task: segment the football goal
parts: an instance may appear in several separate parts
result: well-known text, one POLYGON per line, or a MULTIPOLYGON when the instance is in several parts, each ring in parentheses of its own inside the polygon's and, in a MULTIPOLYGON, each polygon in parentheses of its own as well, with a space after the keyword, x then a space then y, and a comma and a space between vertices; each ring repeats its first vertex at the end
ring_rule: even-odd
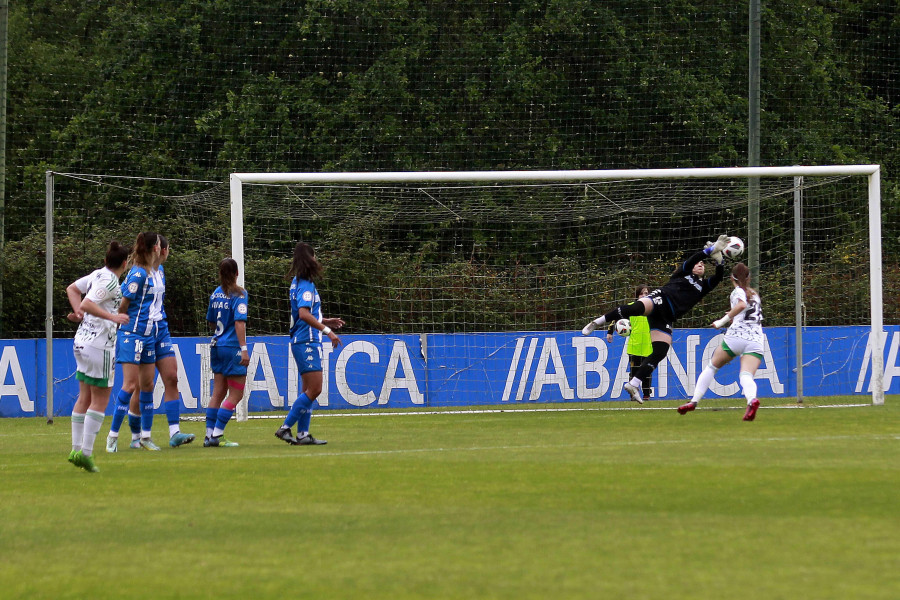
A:
MULTIPOLYGON (((173 251, 167 264, 167 310, 173 335, 193 340, 181 350, 184 406, 201 410, 209 395, 207 301, 217 282, 217 263, 228 255, 236 259, 249 297, 250 373, 239 417, 288 410, 302 385, 289 349, 288 271, 296 242, 310 242, 325 270, 318 284, 324 315, 344 318, 340 346, 323 345, 324 388, 318 403, 323 408, 415 408, 627 400, 628 359, 623 338, 600 331, 583 337, 583 324, 616 305, 633 300, 636 286, 661 287, 684 255, 724 232, 746 241, 743 257, 762 296, 766 357, 757 375, 760 396, 796 401, 833 395, 836 403, 883 403, 885 388, 879 169, 878 165, 630 170, 326 173, 233 173, 229 183, 139 181, 59 174, 48 185, 48 276, 47 341, 66 332, 64 294, 54 309, 52 296, 76 274, 71 263, 54 263, 53 252, 92 254, 90 265, 102 260, 102 241, 112 233, 129 242, 142 229, 168 234, 173 251), (103 220, 115 214, 115 228, 103 220)), ((721 339, 711 323, 728 310, 730 261, 722 284, 677 323, 671 352, 653 376, 654 399, 680 400, 692 394, 695 380, 721 339)), ((736 371, 721 370, 706 397, 740 397, 736 371)))
MULTIPOLYGON (((263 303, 285 302, 286 286, 282 280, 271 291, 267 284, 285 273, 294 242, 307 241, 314 245, 327 274, 319 286, 327 315, 342 316, 353 335, 418 336, 406 353, 385 358, 372 350, 356 363, 389 362, 383 370, 355 363, 353 359, 333 361, 341 394, 350 393, 352 404, 387 405, 398 379, 425 379, 414 391, 404 388, 405 399, 415 405, 620 399, 624 367, 620 345, 569 336, 591 317, 632 298, 636 284, 662 285, 682 255, 724 232, 742 237, 748 246, 744 259, 755 273, 754 284, 762 292, 772 395, 871 395, 871 402, 883 403, 880 183, 878 165, 699 169, 495 172, 233 173, 230 180, 231 254, 246 268, 248 285, 263 303), (357 380, 354 369, 387 382, 357 380), (369 390, 363 399, 353 389, 369 390)), ((687 396, 716 342, 677 336, 668 365, 662 365, 656 387, 658 398, 687 396)), ((727 311, 731 286, 728 282, 679 322, 679 328, 708 328, 712 320, 727 311)), ((712 388, 722 396, 738 392, 733 378, 712 388)), ((278 327, 262 326, 283 334, 283 313, 278 327)))

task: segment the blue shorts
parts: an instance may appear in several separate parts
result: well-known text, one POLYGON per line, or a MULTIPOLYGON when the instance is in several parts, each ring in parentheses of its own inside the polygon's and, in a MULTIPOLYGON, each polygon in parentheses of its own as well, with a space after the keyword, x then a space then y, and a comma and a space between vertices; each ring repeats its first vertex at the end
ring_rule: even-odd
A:
POLYGON ((223 375, 227 377, 236 376, 246 376, 247 372, 247 367, 240 364, 242 354, 239 346, 210 346, 210 362, 213 373, 223 375))
POLYGON ((313 342, 314 343, 291 344, 291 351, 297 366, 299 374, 310 372, 322 371, 321 358, 321 343, 313 342))
POLYGON ((117 333, 116 354, 116 358, 117 362, 125 364, 155 364, 156 360, 156 335, 143 336, 128 332, 119 329, 117 333))
POLYGON ((163 320, 157 323, 158 328, 155 345, 156 359, 157 361, 170 356, 175 356, 175 352, 170 335, 167 321, 163 320))

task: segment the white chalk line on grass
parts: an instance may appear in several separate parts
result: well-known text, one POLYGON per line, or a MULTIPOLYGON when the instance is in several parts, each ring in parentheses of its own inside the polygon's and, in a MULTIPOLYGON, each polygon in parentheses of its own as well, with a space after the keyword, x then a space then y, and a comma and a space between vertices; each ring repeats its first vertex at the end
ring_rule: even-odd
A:
MULTIPOLYGON (((570 412, 659 411, 674 411, 676 407, 672 406, 665 407, 641 406, 630 405, 626 407, 565 407, 543 408, 499 408, 460 410, 429 410, 385 411, 377 410, 361 412, 344 412, 334 413, 319 411, 313 414, 314 418, 372 417, 385 416, 449 415, 525 413, 570 412)), ((871 404, 838 404, 834 405, 780 405, 760 407, 760 410, 777 409, 846 408, 871 406, 871 404)), ((745 404, 731 407, 697 407, 698 411, 746 410, 745 404)), ((280 413, 273 415, 249 415, 247 420, 283 419, 284 415, 280 413)), ((205 421, 205 417, 199 416, 181 417, 185 421, 205 421)))

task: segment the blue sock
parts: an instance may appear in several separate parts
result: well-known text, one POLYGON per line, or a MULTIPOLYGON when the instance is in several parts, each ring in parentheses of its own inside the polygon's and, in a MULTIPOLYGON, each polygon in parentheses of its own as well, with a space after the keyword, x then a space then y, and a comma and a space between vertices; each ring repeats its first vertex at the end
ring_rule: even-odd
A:
POLYGON ((217 419, 218 408, 206 408, 206 414, 205 424, 207 430, 212 431, 215 427, 217 419))
POLYGON ((312 413, 312 407, 314 400, 310 399, 303 395, 306 400, 306 405, 305 410, 301 411, 301 414, 297 424, 297 431, 298 433, 302 431, 308 432, 309 431, 312 413))
POLYGON ((225 427, 235 411, 222 407, 220 407, 217 412, 216 429, 224 431, 225 427))
POLYGON ((116 404, 113 413, 110 432, 118 433, 125 418, 128 412, 131 394, 121 389, 116 396, 116 404))
POLYGON ((311 418, 313 400, 308 397, 304 392, 297 399, 293 405, 284 424, 287 428, 296 423, 298 433, 304 431, 308 431, 311 418))
POLYGON ((147 392, 141 391, 139 396, 141 411, 141 428, 142 432, 150 432, 152 429, 153 417, 153 391, 147 392))
POLYGON ((180 421, 180 406, 181 402, 179 398, 174 400, 165 401, 165 408, 167 419, 169 425, 178 425, 180 421))
POLYGON ((307 402, 310 402, 308 397, 305 393, 301 393, 292 406, 282 426, 285 427, 290 428, 299 421, 303 411, 305 411, 308 407, 307 402))

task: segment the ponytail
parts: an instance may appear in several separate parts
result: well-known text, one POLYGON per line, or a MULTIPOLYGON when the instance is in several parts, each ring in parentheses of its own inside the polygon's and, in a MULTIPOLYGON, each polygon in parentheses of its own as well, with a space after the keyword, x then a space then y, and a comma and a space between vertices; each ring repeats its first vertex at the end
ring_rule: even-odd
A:
POLYGON ((223 292, 228 296, 243 296, 246 290, 237 284, 238 268, 237 262, 231 257, 222 260, 219 264, 219 272, 220 284, 223 292))
POLYGON ((154 249, 156 245, 160 243, 160 236, 152 232, 142 232, 137 237, 130 256, 129 257, 133 264, 146 268, 154 266, 153 259, 154 249))
POLYGON ((118 269, 127 260, 130 253, 130 248, 122 246, 118 241, 114 240, 110 242, 107 250, 104 263, 106 267, 112 270, 118 269))
POLYGON ((742 288, 747 296, 748 300, 754 295, 758 296, 759 294, 754 288, 750 287, 750 270, 743 262, 739 262, 733 267, 731 276, 738 286, 742 288))

